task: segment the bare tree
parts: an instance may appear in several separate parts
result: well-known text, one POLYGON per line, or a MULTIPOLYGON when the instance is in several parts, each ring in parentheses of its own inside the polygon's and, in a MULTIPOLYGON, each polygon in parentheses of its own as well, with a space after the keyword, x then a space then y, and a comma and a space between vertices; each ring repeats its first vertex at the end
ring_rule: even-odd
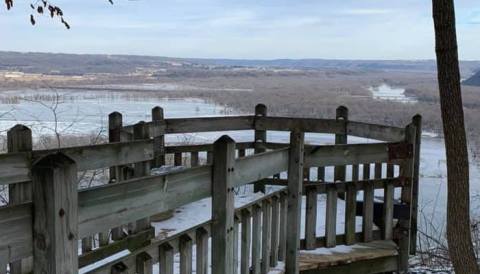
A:
POLYGON ((469 164, 461 90, 457 42, 456 34, 454 0, 433 0, 433 16, 435 31, 437 64, 441 111, 447 158, 448 191, 447 202, 447 238, 450 257, 456 273, 468 274, 480 273, 475 256, 470 229, 469 164))

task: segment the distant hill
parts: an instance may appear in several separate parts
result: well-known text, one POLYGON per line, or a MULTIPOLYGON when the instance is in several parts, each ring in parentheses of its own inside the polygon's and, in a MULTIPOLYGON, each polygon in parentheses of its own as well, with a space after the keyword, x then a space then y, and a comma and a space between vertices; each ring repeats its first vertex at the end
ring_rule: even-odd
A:
MULTIPOLYGON (((34 53, 4 52, 0 51, 0 70, 10 70, 32 73, 71 75, 82 75, 90 73, 131 73, 143 69, 179 68, 206 69, 241 67, 290 68, 295 69, 321 69, 354 70, 397 71, 422 72, 434 72, 437 68, 434 60, 340 60, 318 59, 287 59, 263 60, 217 59, 185 58, 178 58, 151 56, 113 55, 87 55, 44 53, 34 53)), ((480 67, 480 61, 462 61, 461 65, 462 75, 470 75, 480 67)))
POLYGON ((480 86, 480 70, 478 70, 478 71, 466 80, 462 82, 464 85, 479 86, 480 86))

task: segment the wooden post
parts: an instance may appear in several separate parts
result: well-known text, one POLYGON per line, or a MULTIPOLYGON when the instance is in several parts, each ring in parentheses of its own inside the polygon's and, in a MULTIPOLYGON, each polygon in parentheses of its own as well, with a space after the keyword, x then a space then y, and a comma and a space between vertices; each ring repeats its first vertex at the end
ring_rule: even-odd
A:
POLYGON ((357 196, 356 183, 359 179, 359 165, 352 165, 352 182, 347 185, 347 193, 345 203, 346 201, 345 216, 345 241, 347 245, 351 245, 355 243, 356 225, 356 210, 357 196))
POLYGON ((286 274, 299 274, 298 252, 300 239, 301 202, 302 204, 302 187, 303 179, 302 175, 304 160, 304 133, 297 130, 293 130, 290 135, 290 145, 288 171, 288 195, 287 230, 288 232, 286 242, 286 267, 285 265, 286 274))
MULTIPOLYGON (((257 120, 262 117, 266 117, 267 115, 267 107, 263 104, 258 104, 255 108, 255 120, 254 145, 255 149, 254 152, 255 154, 265 152, 265 145, 267 141, 267 131, 264 129, 257 129, 257 120)), ((264 193, 265 193, 265 185, 263 184, 255 183, 254 186, 254 192, 258 192, 260 191, 264 193)))
POLYGON ((191 156, 190 158, 191 162, 190 166, 193 167, 195 167, 199 165, 199 154, 196 150, 195 152, 191 152, 191 156))
POLYGON ((410 255, 415 255, 416 253, 417 238, 418 212, 419 183, 419 174, 420 156, 420 152, 422 132, 422 119, 421 115, 417 114, 412 119, 412 123, 415 127, 416 133, 415 133, 414 156, 413 154, 414 161, 414 165, 412 185, 412 199, 411 220, 410 243, 410 255))
POLYGON ((263 214, 262 227, 262 253, 261 274, 268 274, 270 267, 270 263, 271 241, 271 202, 267 199, 262 201, 262 210, 263 214))
POLYGON ((164 112, 162 108, 157 106, 152 109, 152 128, 155 130, 152 130, 151 134, 153 138, 153 148, 154 158, 152 162, 152 167, 159 167, 165 165, 165 142, 164 131, 159 128, 165 124, 164 117, 164 112))
POLYGON ((281 193, 280 198, 280 213, 279 242, 279 252, 278 259, 283 262, 285 262, 286 254, 286 248, 287 226, 287 215, 288 209, 287 198, 285 193, 281 193))
POLYGON ((146 252, 142 252, 136 256, 136 274, 152 274, 152 257, 146 252))
MULTIPOLYGON (((399 269, 401 273, 408 271, 408 263, 410 251, 411 214, 409 218, 400 218, 398 221, 398 230, 399 260, 399 269)), ((401 194, 401 198, 402 204, 412 210, 412 186, 414 175, 414 161, 412 154, 412 157, 403 161, 400 168, 400 176, 406 179, 407 183, 402 187, 401 194)), ((416 126, 412 123, 407 126, 405 130, 405 143, 413 146, 413 151, 415 151, 416 126)))
POLYGON ((158 257, 159 263, 159 273, 164 274, 174 274, 174 250, 172 246, 168 243, 166 243, 159 246, 159 259, 158 257))
MULTIPOLYGON (((27 152, 32 151, 32 134, 30 129, 23 125, 16 125, 7 132, 7 149, 9 153, 22 152, 27 152)), ((24 203, 22 202, 32 201, 32 186, 31 182, 23 182, 9 185, 9 205, 24 203)), ((32 257, 10 263, 10 274, 17 274, 30 273, 32 270, 32 257)))
POLYGON ((279 233, 280 217, 279 198, 278 196, 274 196, 273 198, 272 196, 272 222, 271 243, 271 247, 270 266, 272 267, 276 267, 278 262, 279 242, 279 233))
MULTIPOLYGON (((344 121, 344 126, 342 132, 343 133, 339 133, 335 134, 335 144, 338 145, 347 144, 348 140, 347 128, 348 120, 348 108, 344 106, 339 106, 336 110, 336 120, 339 121, 344 121)), ((346 167, 345 165, 341 165, 339 166, 335 166, 334 169, 334 182, 335 182, 339 181, 344 182, 346 177, 346 167)), ((345 196, 343 194, 343 192, 341 196, 345 196)))
POLYGON ((34 229, 33 233, 34 237, 33 253, 34 257, 34 274, 42 274, 46 273, 53 274, 76 273, 78 270, 78 207, 77 202, 78 198, 77 191, 77 169, 74 161, 63 154, 59 153, 46 156, 42 158, 33 165, 32 169, 34 216, 34 229))
POLYGON ((180 236, 179 242, 180 264, 180 274, 192 274, 192 249, 193 241, 187 234, 185 235, 180 236))
MULTIPOLYGON (((145 122, 142 121, 136 124, 135 124, 133 129, 134 133, 134 140, 144 140, 149 139, 149 132, 145 122)), ((134 164, 134 177, 141 177, 150 175, 150 161, 139 162, 134 164)), ((146 229, 150 228, 150 218, 146 218, 142 219, 136 221, 134 232, 137 233, 146 229)))
POLYGON ((212 266, 212 274, 218 274, 233 273, 234 257, 233 259, 234 233, 234 190, 233 183, 235 156, 235 142, 228 135, 223 135, 214 143, 212 197, 212 259, 215 263, 212 266))
MULTIPOLYGON (((109 121, 109 143, 119 142, 121 141, 122 121, 122 114, 118 112, 113 112, 108 115, 109 121)), ((109 183, 115 183, 123 180, 123 176, 122 167, 118 166, 110 167, 109 171, 110 177, 109 183)), ((122 227, 111 228, 111 234, 112 240, 120 240, 124 238, 124 233, 122 227)), ((108 232, 102 232, 104 238, 104 235, 108 235, 108 232)))
MULTIPOLYGON (((374 194, 374 187, 372 183, 367 183, 364 188, 363 203, 362 229, 364 242, 368 242, 372 240, 373 236, 373 228, 374 194)), ((370 180, 370 165, 371 164, 367 163, 363 165, 363 180, 370 180)))
POLYGON ((251 274, 260 274, 261 258, 261 218, 262 218, 260 205, 253 205, 252 226, 252 269, 251 274))

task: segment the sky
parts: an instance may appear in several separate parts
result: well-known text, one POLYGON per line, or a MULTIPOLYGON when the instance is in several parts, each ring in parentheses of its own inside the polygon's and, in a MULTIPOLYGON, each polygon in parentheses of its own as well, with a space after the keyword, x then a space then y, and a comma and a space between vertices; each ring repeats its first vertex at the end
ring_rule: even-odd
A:
MULTIPOLYGON (((0 8, 0 50, 11 51, 71 53, 151 55, 177 57, 253 59, 304 58, 347 59, 429 59, 435 58, 431 0, 190 0, 115 0, 112 6, 107 0, 51 0, 62 8, 66 19, 72 27, 69 31, 60 23, 45 16, 38 17, 36 26, 30 26, 29 19, 31 11, 29 0, 15 0, 15 7, 8 12, 5 7, 0 8)), ((460 58, 464 60, 480 60, 480 2, 476 0, 456 0, 457 28, 460 58)))

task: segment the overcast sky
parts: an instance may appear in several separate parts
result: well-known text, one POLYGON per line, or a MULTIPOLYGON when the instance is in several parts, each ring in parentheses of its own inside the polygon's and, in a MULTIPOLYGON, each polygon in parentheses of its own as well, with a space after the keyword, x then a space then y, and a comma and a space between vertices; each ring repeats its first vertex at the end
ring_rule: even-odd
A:
MULTIPOLYGON (((178 57, 239 58, 273 59, 278 58, 378 59, 434 59, 434 42, 430 0, 139 0, 135 1, 115 0, 115 5, 110 5, 107 0, 57 0, 53 2, 63 8, 66 19, 73 28, 67 31, 63 25, 46 17, 37 19, 37 24, 34 28, 29 24, 30 0, 15 0, 15 8, 10 11, 0 7, 0 50, 82 53, 136 54, 178 57)), ((480 2, 476 0, 456 0, 457 27, 461 59, 480 59, 480 2)))

